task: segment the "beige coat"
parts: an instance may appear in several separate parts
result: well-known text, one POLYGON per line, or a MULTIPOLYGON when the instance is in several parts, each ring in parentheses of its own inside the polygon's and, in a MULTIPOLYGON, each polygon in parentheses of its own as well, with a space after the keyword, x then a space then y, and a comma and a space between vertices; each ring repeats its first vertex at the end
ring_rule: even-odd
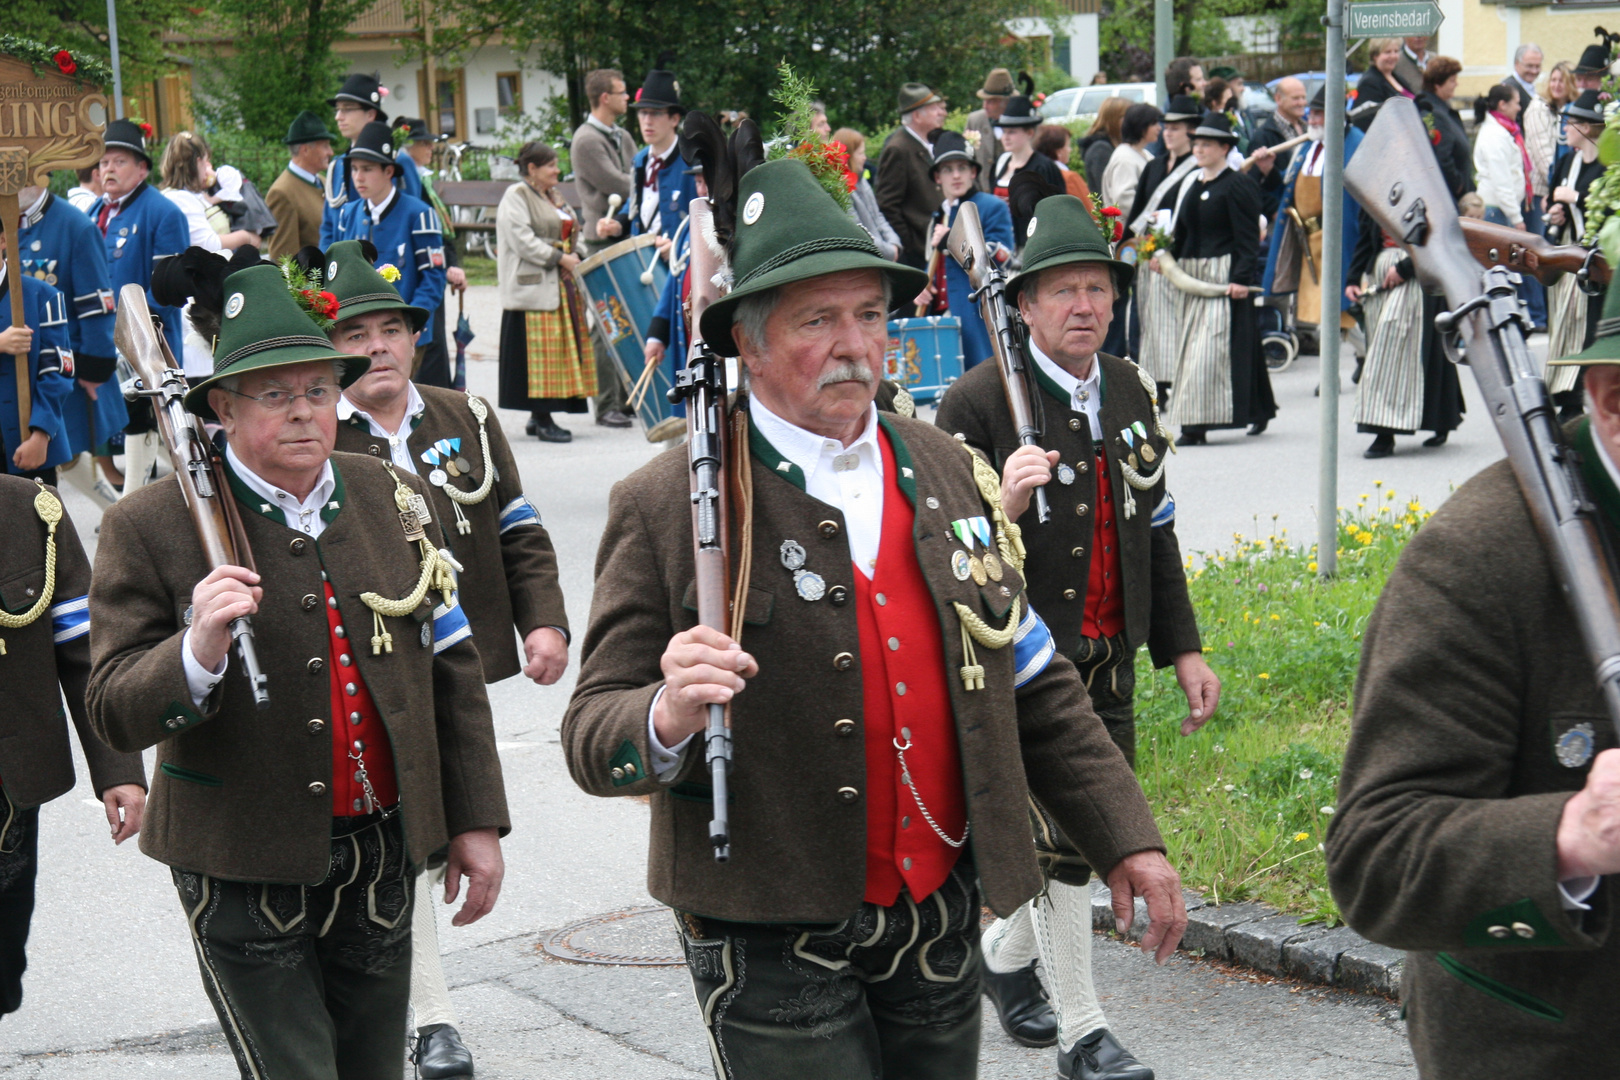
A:
POLYGON ((560 284, 558 264, 564 252, 560 246, 563 219, 559 210, 545 199, 534 195, 533 189, 521 182, 508 187, 498 206, 496 217, 498 249, 497 268, 501 306, 504 310, 525 311, 556 311, 560 301, 560 284), (538 216, 530 214, 533 206, 539 206, 538 216))

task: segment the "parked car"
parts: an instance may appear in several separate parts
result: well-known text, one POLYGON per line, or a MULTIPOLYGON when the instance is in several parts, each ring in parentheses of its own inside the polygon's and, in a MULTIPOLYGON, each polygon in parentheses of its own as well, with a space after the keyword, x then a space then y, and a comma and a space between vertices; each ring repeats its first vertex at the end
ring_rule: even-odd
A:
POLYGON ((1042 118, 1057 123, 1084 116, 1096 115, 1104 100, 1117 96, 1126 98, 1133 102, 1145 102, 1158 105, 1158 86, 1154 83, 1120 83, 1067 88, 1050 94, 1039 110, 1042 118))

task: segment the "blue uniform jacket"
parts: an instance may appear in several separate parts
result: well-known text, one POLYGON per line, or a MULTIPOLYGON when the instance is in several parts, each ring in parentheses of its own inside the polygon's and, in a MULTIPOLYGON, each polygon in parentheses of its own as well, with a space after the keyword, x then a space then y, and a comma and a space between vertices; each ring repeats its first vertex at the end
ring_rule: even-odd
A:
MULTIPOLYGON (((689 213, 690 202, 697 196, 695 175, 685 175, 686 166, 677 151, 667 166, 661 168, 658 178, 659 206, 657 217, 660 235, 671 238, 689 213)), ((634 156, 630 206, 619 215, 630 223, 629 236, 637 236, 649 231, 642 226, 639 204, 650 148, 644 145, 634 156)))
MULTIPOLYGON (((43 468, 52 468, 67 461, 73 456, 62 426, 62 407, 73 386, 73 355, 68 336, 67 302, 60 291, 41 280, 26 276, 21 279, 25 324, 34 330, 28 358, 31 377, 29 427, 42 431, 51 438, 43 468)), ((0 436, 4 443, 4 461, 8 473, 20 473, 12 458, 25 435, 20 426, 14 356, 0 353, 0 436)), ((0 277, 0 331, 12 326, 8 280, 0 277)))
POLYGON ((115 324, 115 296, 104 244, 92 221, 69 203, 48 194, 39 210, 24 217, 19 235, 22 272, 56 287, 66 298, 69 317, 67 330, 75 361, 73 392, 62 408, 68 441, 74 453, 89 451, 122 432, 129 420, 126 404, 115 383, 109 392, 99 393, 93 401, 78 379, 104 384, 115 376, 116 352, 112 337, 115 324))
MULTIPOLYGON (((169 346, 177 360, 183 356, 183 328, 180 308, 159 305, 150 294, 150 285, 155 259, 184 252, 189 245, 190 232, 184 211, 144 181, 131 195, 120 212, 109 220, 104 245, 115 295, 127 284, 137 284, 147 291, 151 312, 161 320, 169 346)), ((106 200, 101 197, 89 209, 88 216, 92 223, 96 221, 106 200)))
POLYGON ((371 240, 378 252, 377 267, 392 263, 402 275, 394 285, 405 302, 425 309, 431 314, 418 339, 419 346, 432 341, 435 319, 445 296, 447 264, 438 214, 423 201, 397 190, 374 227, 366 200, 358 198, 344 205, 339 215, 333 242, 352 239, 371 240))
MULTIPOLYGON (((1346 284, 1351 260, 1358 241, 1360 216, 1359 204, 1345 190, 1342 229, 1341 272, 1341 285, 1346 284)), ((1271 294, 1283 229, 1281 214, 1271 232, 1269 246, 1262 282, 1264 292, 1271 294)), ((1291 205, 1296 176, 1306 160, 1309 144, 1304 144, 1293 153, 1281 192, 1278 207, 1283 208, 1291 205)), ((1364 136, 1363 130, 1347 124, 1345 132, 1345 163, 1349 162, 1364 136)), ((1350 303, 1341 290, 1340 301, 1341 311, 1348 309, 1350 303)))
MULTIPOLYGON (((949 313, 961 320, 964 369, 969 369, 993 355, 988 331, 977 306, 970 301, 971 288, 968 277, 957 262, 947 254, 944 258, 949 313)), ((993 249, 998 242, 1010 252, 1014 249, 1013 224, 1009 206, 995 195, 981 191, 974 191, 969 198, 978 208, 987 245, 993 249)), ((953 226, 959 204, 951 206, 946 223, 953 226)))
MULTIPOLYGON (((663 367, 672 387, 676 373, 685 367, 689 345, 683 301, 684 284, 691 271, 688 259, 690 244, 690 228, 684 228, 676 235, 675 244, 677 265, 684 264, 681 274, 671 274, 666 280, 647 335, 664 341, 667 347, 663 361, 663 367)), ((685 402, 677 402, 671 406, 671 415, 685 417, 685 402)))
MULTIPOLYGON (((341 237, 336 235, 337 219, 343 207, 362 201, 347 174, 347 156, 337 156, 331 161, 326 177, 324 193, 327 202, 323 212, 320 245, 324 249, 341 237)), ((396 170, 393 178, 396 189, 419 199, 424 199, 422 181, 417 165, 407 152, 401 150, 396 158, 396 170)))

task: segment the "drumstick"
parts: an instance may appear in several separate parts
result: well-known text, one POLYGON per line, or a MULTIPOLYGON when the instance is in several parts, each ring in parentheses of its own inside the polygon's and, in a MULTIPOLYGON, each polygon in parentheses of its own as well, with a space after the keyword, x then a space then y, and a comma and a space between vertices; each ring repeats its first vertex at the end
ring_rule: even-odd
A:
MULTIPOLYGON (((1274 154, 1290 149, 1307 141, 1311 137, 1307 134, 1297 136, 1284 142, 1262 149, 1270 149, 1274 154)), ((1240 169, 1245 169, 1255 163, 1258 152, 1245 158, 1241 164, 1240 169)))

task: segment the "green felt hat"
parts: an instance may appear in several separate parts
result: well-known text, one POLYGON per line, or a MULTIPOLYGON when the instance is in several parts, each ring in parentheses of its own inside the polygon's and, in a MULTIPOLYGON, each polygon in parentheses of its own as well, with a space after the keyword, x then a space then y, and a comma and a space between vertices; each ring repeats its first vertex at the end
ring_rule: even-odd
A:
POLYGON ((1112 250, 1096 223, 1088 206, 1079 198, 1066 194, 1046 197, 1036 205, 1035 215, 1029 223, 1021 270, 1008 281, 1005 291, 1010 303, 1016 303, 1019 290, 1042 270, 1070 264, 1091 262, 1106 264, 1112 269, 1118 290, 1129 288, 1135 269, 1114 257, 1112 250))
POLYGON ((405 313, 413 331, 420 332, 430 316, 428 310, 405 303, 395 286, 367 259, 360 240, 345 240, 332 245, 326 252, 325 288, 336 296, 339 304, 337 318, 339 323, 352 317, 383 311, 399 311, 405 313))
POLYGON ((1620 364, 1620 277, 1612 278, 1605 294, 1601 316, 1597 324, 1595 338, 1592 344, 1583 351, 1556 359, 1549 357, 1547 366, 1590 366, 1602 364, 1620 364))
POLYGON ((300 306, 280 269, 268 264, 242 269, 226 278, 223 287, 225 301, 214 354, 215 364, 213 374, 192 386, 185 396, 185 408, 209 421, 218 419, 208 402, 208 392, 224 378, 256 370, 315 361, 333 361, 337 366, 341 386, 346 388, 369 369, 370 357, 346 355, 335 351, 321 329, 300 306))
POLYGON ((286 138, 282 141, 289 146, 310 142, 323 141, 335 141, 337 137, 327 129, 324 122, 311 111, 305 110, 300 112, 291 123, 286 138))
POLYGON ((840 271, 875 270, 887 276, 896 298, 910 299, 928 283, 925 272, 883 258, 869 234, 822 188, 804 162, 786 158, 768 162, 749 170, 739 182, 737 219, 730 257, 734 285, 729 293, 709 306, 701 318, 701 330, 708 345, 719 355, 737 355, 731 332, 737 306, 745 298, 781 286, 840 271))

